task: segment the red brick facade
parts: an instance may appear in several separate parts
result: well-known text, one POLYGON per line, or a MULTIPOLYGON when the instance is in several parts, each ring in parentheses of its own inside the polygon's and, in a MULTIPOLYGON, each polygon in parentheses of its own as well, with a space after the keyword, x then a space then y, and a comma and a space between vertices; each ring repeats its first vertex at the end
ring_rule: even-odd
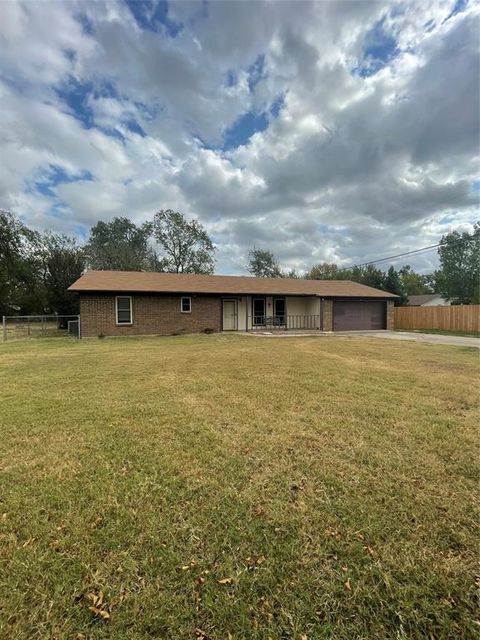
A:
POLYGON ((133 323, 129 325, 116 325, 116 296, 112 294, 80 294, 81 337, 96 337, 101 334, 106 336, 167 335, 175 333, 198 333, 206 330, 221 331, 221 297, 205 296, 191 296, 191 313, 182 313, 180 308, 181 300, 181 295, 132 295, 132 309, 133 323))
MULTIPOLYGON (((120 325, 116 323, 116 294, 105 294, 81 293, 80 300, 81 337, 107 336, 158 335, 166 335, 184 333, 198 333, 207 330, 222 331, 222 301, 221 296, 191 295, 191 313, 181 313, 181 295, 132 294, 132 313, 133 323, 129 325, 120 325)), ((323 331, 333 331, 333 301, 325 298, 322 302, 323 331)), ((392 330, 394 326, 393 301, 386 301, 386 328, 392 330)))
POLYGON ((392 300, 388 300, 386 304, 387 304, 386 315, 386 329, 389 330, 394 330, 394 303, 392 300))

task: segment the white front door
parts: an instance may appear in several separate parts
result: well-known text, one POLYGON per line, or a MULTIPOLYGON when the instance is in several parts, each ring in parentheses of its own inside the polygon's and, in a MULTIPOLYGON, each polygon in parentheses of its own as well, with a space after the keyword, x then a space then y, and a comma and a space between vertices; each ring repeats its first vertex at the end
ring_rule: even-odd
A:
POLYGON ((237 330, 237 300, 223 300, 223 331, 233 330, 237 330))

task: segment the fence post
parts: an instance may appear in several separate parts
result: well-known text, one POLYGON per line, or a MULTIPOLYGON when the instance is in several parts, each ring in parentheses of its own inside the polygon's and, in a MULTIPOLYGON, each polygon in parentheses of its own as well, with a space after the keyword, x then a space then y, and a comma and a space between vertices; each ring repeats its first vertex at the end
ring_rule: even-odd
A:
POLYGON ((6 316, 3 316, 2 320, 3 332, 3 341, 6 341, 7 339, 6 319, 6 316))

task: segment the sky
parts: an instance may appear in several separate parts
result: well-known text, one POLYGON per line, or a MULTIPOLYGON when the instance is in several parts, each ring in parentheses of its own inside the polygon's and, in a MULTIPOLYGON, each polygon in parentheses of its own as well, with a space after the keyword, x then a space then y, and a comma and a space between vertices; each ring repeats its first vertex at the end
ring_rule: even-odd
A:
MULTIPOLYGON (((479 6, 470 0, 381 2, 340 0, 324 2, 281 1, 87 2, 38 1, 1 3, 0 27, 0 208, 9 209, 31 227, 75 236, 83 243, 95 222, 125 215, 137 223, 150 219, 157 210, 171 208, 198 219, 207 229, 217 246, 217 273, 244 274, 251 246, 272 250, 285 269, 305 270, 323 260, 349 266, 434 244, 449 230, 471 231, 479 215, 479 6)), ((393 264, 409 263, 424 273, 436 267, 436 251, 393 264)))

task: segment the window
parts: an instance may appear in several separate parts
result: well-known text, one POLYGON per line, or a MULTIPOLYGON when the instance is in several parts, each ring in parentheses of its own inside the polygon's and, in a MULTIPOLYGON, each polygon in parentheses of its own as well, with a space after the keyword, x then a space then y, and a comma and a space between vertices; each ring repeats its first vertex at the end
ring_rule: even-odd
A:
POLYGON ((182 297, 181 300, 181 312, 184 313, 190 313, 191 311, 191 298, 189 297, 182 297))
POLYGON ((116 296, 116 323, 120 325, 132 325, 132 300, 131 296, 116 296))

